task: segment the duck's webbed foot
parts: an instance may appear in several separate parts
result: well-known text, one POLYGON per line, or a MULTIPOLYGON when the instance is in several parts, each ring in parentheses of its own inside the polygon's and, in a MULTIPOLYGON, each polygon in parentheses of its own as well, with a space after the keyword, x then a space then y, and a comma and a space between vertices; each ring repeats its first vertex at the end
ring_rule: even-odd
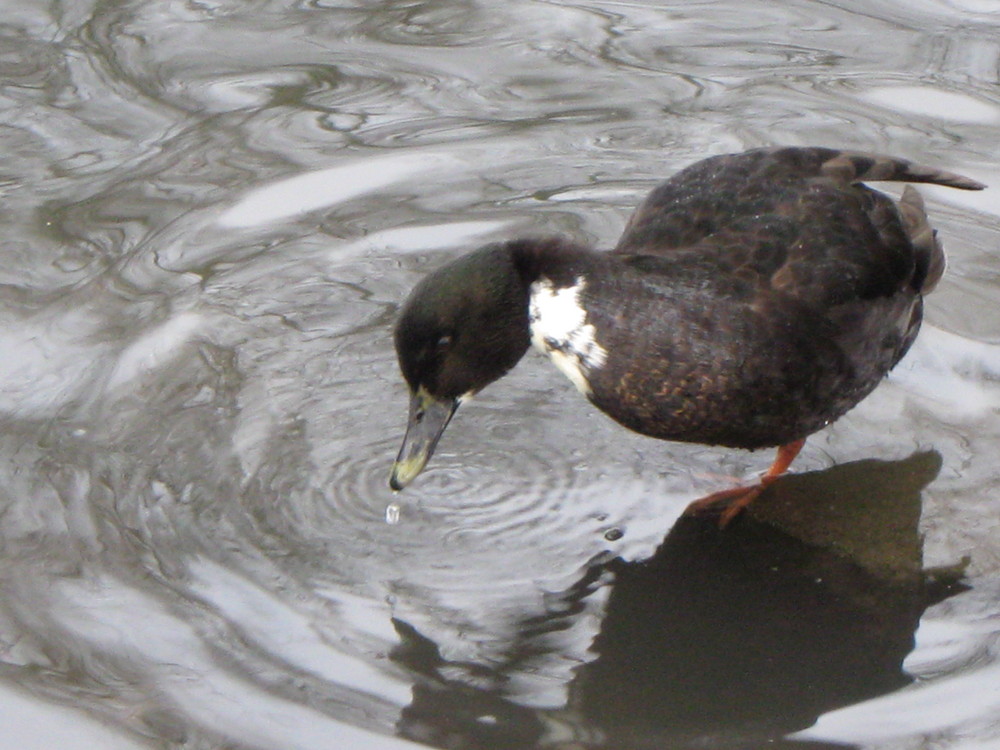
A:
POLYGON ((805 444, 805 438, 779 446, 775 460, 769 470, 763 475, 758 483, 748 486, 742 486, 719 491, 693 501, 685 510, 685 515, 691 515, 722 508, 719 520, 719 527, 724 528, 760 495, 766 487, 787 471, 790 465, 805 444))

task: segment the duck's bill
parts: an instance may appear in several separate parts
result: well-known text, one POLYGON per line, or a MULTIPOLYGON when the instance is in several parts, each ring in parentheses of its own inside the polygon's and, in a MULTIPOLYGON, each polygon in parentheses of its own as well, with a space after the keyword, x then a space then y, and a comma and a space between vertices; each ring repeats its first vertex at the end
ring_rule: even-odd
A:
POLYGON ((402 446, 392 469, 389 483, 391 488, 397 491, 402 489, 421 473, 434 451, 440 438, 459 404, 459 399, 436 399, 420 388, 411 396, 408 425, 402 446))

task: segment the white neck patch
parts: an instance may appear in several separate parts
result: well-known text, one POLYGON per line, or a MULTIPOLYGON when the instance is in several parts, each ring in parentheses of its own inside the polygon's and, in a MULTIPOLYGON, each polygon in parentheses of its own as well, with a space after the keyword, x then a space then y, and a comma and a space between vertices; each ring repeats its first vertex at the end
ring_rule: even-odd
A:
POLYGON ((556 288, 550 279, 541 278, 530 286, 529 320, 532 345, 548 356, 552 361, 584 395, 590 395, 592 391, 587 378, 589 371, 603 367, 607 358, 607 352, 596 340, 594 325, 587 323, 587 313, 580 303, 580 296, 586 285, 584 277, 579 276, 572 286, 556 288))

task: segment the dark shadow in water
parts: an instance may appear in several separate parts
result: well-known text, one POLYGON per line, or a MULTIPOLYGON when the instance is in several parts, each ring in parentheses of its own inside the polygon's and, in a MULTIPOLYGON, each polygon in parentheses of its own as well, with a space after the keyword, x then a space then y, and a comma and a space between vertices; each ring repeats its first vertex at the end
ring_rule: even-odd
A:
POLYGON ((440 747, 492 750, 535 747, 680 748, 817 748, 838 746, 781 739, 812 724, 822 713, 896 690, 912 681, 900 665, 912 648, 914 631, 925 608, 960 589, 957 572, 934 576, 922 572, 919 530, 920 491, 940 470, 940 455, 928 451, 897 462, 861 461, 791 478, 776 485, 757 513, 743 517, 724 531, 707 517, 681 518, 652 558, 637 564, 615 560, 597 565, 564 598, 564 605, 547 629, 536 619, 528 624, 500 668, 443 662, 435 646, 404 623, 396 623, 403 642, 392 658, 419 674, 411 703, 397 726, 403 736, 440 747), (546 659, 544 631, 559 627, 609 570, 615 575, 606 615, 592 649, 597 658, 580 668, 570 687, 568 706, 556 712, 527 709, 505 698, 506 677, 546 659))

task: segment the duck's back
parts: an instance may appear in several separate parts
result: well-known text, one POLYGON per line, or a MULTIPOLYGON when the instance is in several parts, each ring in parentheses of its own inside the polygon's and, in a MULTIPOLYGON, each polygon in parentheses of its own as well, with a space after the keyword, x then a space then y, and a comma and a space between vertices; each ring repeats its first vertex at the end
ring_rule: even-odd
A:
POLYGON ((655 189, 634 214, 610 261, 613 272, 594 273, 588 284, 588 311, 611 353, 606 364, 591 374, 592 401, 611 416, 636 431, 663 438, 749 447, 783 444, 810 434, 843 414, 869 393, 907 350, 920 327, 922 294, 939 278, 945 262, 916 192, 909 188, 899 208, 889 197, 858 183, 863 179, 932 182, 966 188, 978 187, 972 180, 887 158, 818 148, 788 148, 714 157, 692 165, 655 189))
POLYGON ((939 244, 934 241, 916 192, 909 192, 900 212, 890 198, 859 183, 864 180, 922 182, 974 189, 982 186, 964 177, 887 157, 821 148, 762 149, 705 159, 688 167, 655 188, 631 218, 614 252, 622 254, 672 256, 680 252, 705 254, 742 276, 757 276, 759 281, 815 302, 835 303, 845 298, 892 294, 903 284, 919 290, 931 286, 942 273, 944 258, 939 244))

